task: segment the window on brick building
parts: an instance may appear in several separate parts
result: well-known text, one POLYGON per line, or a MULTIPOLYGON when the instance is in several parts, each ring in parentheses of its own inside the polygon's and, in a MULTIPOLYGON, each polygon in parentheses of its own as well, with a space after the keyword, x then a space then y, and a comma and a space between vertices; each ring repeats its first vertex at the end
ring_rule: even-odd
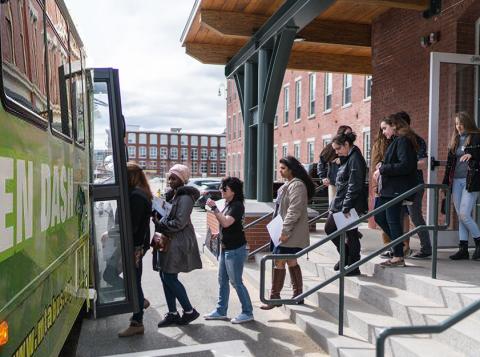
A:
POLYGON ((181 160, 184 161, 188 161, 188 148, 183 148, 182 146, 181 151, 181 160))
POLYGON ((241 154, 239 151, 236 156, 237 158, 237 163, 236 172, 235 176, 238 177, 240 177, 241 161, 242 159, 241 154))
POLYGON ((208 136, 201 136, 201 146, 206 147, 208 146, 208 136))
POLYGON ((351 104, 352 98, 352 75, 350 74, 344 74, 343 77, 343 98, 342 105, 344 106, 346 105, 351 104))
POLYGON ((310 75, 309 73, 309 116, 313 116, 315 113, 315 107, 316 87, 316 75, 315 73, 311 73, 310 75))
POLYGON ((226 174, 226 164, 225 162, 221 162, 220 165, 220 170, 219 174, 223 176, 224 175, 226 174))
POLYGON ((307 162, 309 163, 313 163, 315 159, 315 142, 312 140, 311 140, 307 142, 307 162))
POLYGON ((276 145, 274 145, 273 152, 273 180, 276 181, 277 179, 277 170, 278 154, 277 149, 278 151, 278 146, 276 145))
POLYGON ((217 175, 217 164, 216 162, 212 162, 211 164, 210 162, 210 174, 213 175, 217 175))
POLYGON ((190 142, 191 146, 198 146, 198 136, 190 136, 190 142))
POLYGON ((284 124, 288 124, 289 118, 289 87, 285 87, 284 90, 284 111, 283 122, 284 124))
POLYGON ((128 149, 128 154, 129 158, 135 158, 136 156, 136 150, 135 146, 129 146, 128 149))
POLYGON ((166 147, 161 147, 160 150, 160 159, 168 159, 168 151, 166 147))
POLYGON ((168 145, 168 135, 166 134, 161 134, 160 137, 160 144, 163 145, 168 145))
POLYGON ((329 138, 325 139, 323 139, 323 147, 325 148, 332 140, 329 138))
POLYGON ((150 161, 148 164, 149 168, 156 169, 157 165, 157 162, 155 161, 150 161))
POLYGON ((166 175, 167 170, 167 166, 166 162, 162 161, 161 163, 160 161, 160 175, 162 175, 162 177, 165 173, 166 175))
POLYGON ((207 174, 207 163, 205 162, 201 162, 200 166, 200 170, 203 175, 203 173, 207 174))
POLYGON ((300 79, 296 81, 295 82, 295 120, 300 120, 301 118, 301 81, 300 79))
POLYGON ((157 158, 157 147, 150 147, 149 150, 149 157, 152 158, 157 158))
POLYGON ((201 151, 201 160, 207 160, 208 158, 208 149, 204 148, 202 148, 201 151))
POLYGON ((140 147, 139 148, 139 157, 142 158, 146 158, 146 147, 142 146, 140 147))
POLYGON ((149 137, 150 143, 150 145, 157 145, 157 134, 150 134, 150 139, 149 137))
POLYGON ((142 133, 140 134, 139 135, 139 144, 146 144, 147 142, 147 135, 143 133, 142 133))
POLYGON ((237 121, 238 127, 238 138, 241 138, 242 134, 242 129, 243 121, 241 112, 239 112, 238 115, 238 123, 237 121))
POLYGON ((191 172, 192 176, 194 176, 198 174, 198 163, 196 162, 192 162, 191 165, 191 172))
POLYGON ((210 152, 210 160, 217 160, 217 149, 211 149, 210 152))
POLYGON ((191 148, 191 160, 198 160, 198 149, 196 148, 191 148))
POLYGON ((372 79, 372 75, 366 75, 365 78, 365 83, 364 87, 365 87, 364 95, 364 99, 370 99, 371 97, 372 79))
POLYGON ((367 164, 367 167, 370 167, 371 155, 371 135, 369 130, 363 133, 363 154, 367 164))
POLYGON ((225 160, 226 158, 226 150, 224 149, 220 149, 220 160, 225 160))
POLYGON ((181 135, 181 139, 180 139, 182 147, 183 146, 187 146, 188 144, 188 136, 186 135, 181 135))
POLYGON ((176 135, 170 135, 170 145, 178 145, 178 136, 176 135))
POLYGON ((237 133, 236 135, 237 125, 236 116, 234 113, 233 116, 232 135, 233 133, 232 138, 232 139, 236 139, 237 133))
POLYGON ((298 159, 299 161, 300 159, 300 143, 294 143, 294 157, 298 159))
POLYGON ((170 150, 170 159, 175 160, 179 159, 178 158, 178 148, 176 147, 171 147, 170 150))
POLYGON ((218 145, 218 137, 214 136, 213 135, 210 139, 210 146, 213 147, 217 147, 218 145))
POLYGON ((277 107, 274 118, 274 127, 278 127, 278 105, 277 107))
POLYGON ((146 162, 144 161, 139 161, 139 165, 142 169, 146 168, 146 162))
POLYGON ((222 147, 226 147, 226 138, 222 136, 221 138, 220 136, 220 146, 222 147))
POLYGON ((284 157, 288 156, 288 144, 284 144, 282 147, 282 157, 284 157))
POLYGON ((333 74, 331 73, 325 73, 324 82, 324 111, 329 111, 332 109, 332 105, 333 85, 333 74))
POLYGON ((128 136, 128 143, 131 144, 135 144, 136 142, 136 134, 134 133, 129 133, 128 136))

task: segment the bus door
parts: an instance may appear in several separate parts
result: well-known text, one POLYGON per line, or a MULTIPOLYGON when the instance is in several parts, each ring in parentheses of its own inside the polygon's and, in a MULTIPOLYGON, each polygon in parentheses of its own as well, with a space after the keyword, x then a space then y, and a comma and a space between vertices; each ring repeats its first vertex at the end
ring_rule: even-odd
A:
POLYGON ((91 118, 91 176, 92 230, 94 265, 94 278, 96 294, 96 310, 97 316, 103 316, 134 311, 138 306, 136 287, 133 246, 131 242, 131 229, 127 183, 125 133, 125 123, 122 113, 118 74, 118 70, 107 68, 93 69, 93 78, 89 98, 91 118))

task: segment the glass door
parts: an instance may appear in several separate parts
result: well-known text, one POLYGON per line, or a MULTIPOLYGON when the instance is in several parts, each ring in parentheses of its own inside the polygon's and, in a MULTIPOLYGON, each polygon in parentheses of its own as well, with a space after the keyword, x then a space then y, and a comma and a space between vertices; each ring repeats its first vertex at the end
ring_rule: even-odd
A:
MULTIPOLYGON (((478 82, 480 56, 450 53, 441 53, 435 52, 431 54, 430 71, 429 131, 428 149, 429 157, 428 183, 438 183, 442 182, 447 158, 449 142, 455 131, 455 114, 461 111, 468 112, 479 124, 478 82)), ((458 229, 457 219, 451 204, 452 223, 450 230, 439 232, 438 247, 452 247, 458 245, 458 229)), ((435 210, 439 210, 439 207, 435 207, 433 193, 430 189, 427 198, 427 213, 429 224, 433 224, 433 217, 435 210)))
POLYGON ((136 294, 133 246, 131 242, 131 230, 127 183, 125 135, 125 124, 121 109, 118 71, 114 69, 102 69, 93 69, 93 87, 91 91, 90 101, 92 117, 91 121, 92 141, 91 145, 92 203, 94 262, 95 287, 97 294, 97 315, 102 316, 133 311, 138 305, 136 294))

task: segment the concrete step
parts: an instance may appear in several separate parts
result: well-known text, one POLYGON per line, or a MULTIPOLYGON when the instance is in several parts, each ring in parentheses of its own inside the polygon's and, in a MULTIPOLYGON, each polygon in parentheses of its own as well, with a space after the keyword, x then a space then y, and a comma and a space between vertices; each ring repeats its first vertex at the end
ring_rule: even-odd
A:
MULTIPOLYGON (((308 305, 301 306, 289 305, 283 307, 294 321, 315 341, 332 356, 374 356, 374 343, 376 337, 383 327, 404 325, 398 320, 353 297, 347 295, 345 299, 345 323, 344 336, 338 336, 338 287, 328 286, 320 291, 310 296, 307 300, 308 305)), ((438 357, 438 353, 443 352, 450 356, 462 356, 444 344, 437 342, 433 348, 421 348, 421 354, 416 353, 420 350, 417 342, 420 338, 414 336, 390 338, 386 346, 386 351, 393 356, 433 356, 438 357)), ((249 264, 245 270, 245 277, 253 284, 259 284, 258 264, 249 264)), ((308 279, 311 277, 305 275, 305 289, 317 283, 308 279)), ((286 286, 283 291, 284 296, 291 295, 287 278, 286 286)), ((267 273, 267 287, 270 283, 270 277, 267 273)))

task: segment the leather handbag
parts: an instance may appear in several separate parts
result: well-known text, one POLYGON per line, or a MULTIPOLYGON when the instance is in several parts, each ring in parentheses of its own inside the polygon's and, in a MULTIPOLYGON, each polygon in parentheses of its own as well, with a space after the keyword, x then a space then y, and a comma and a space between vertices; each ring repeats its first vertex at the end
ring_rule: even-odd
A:
POLYGON ((156 232, 155 232, 153 236, 150 244, 154 250, 157 250, 164 253, 168 251, 171 241, 171 239, 167 236, 163 234, 156 232))

